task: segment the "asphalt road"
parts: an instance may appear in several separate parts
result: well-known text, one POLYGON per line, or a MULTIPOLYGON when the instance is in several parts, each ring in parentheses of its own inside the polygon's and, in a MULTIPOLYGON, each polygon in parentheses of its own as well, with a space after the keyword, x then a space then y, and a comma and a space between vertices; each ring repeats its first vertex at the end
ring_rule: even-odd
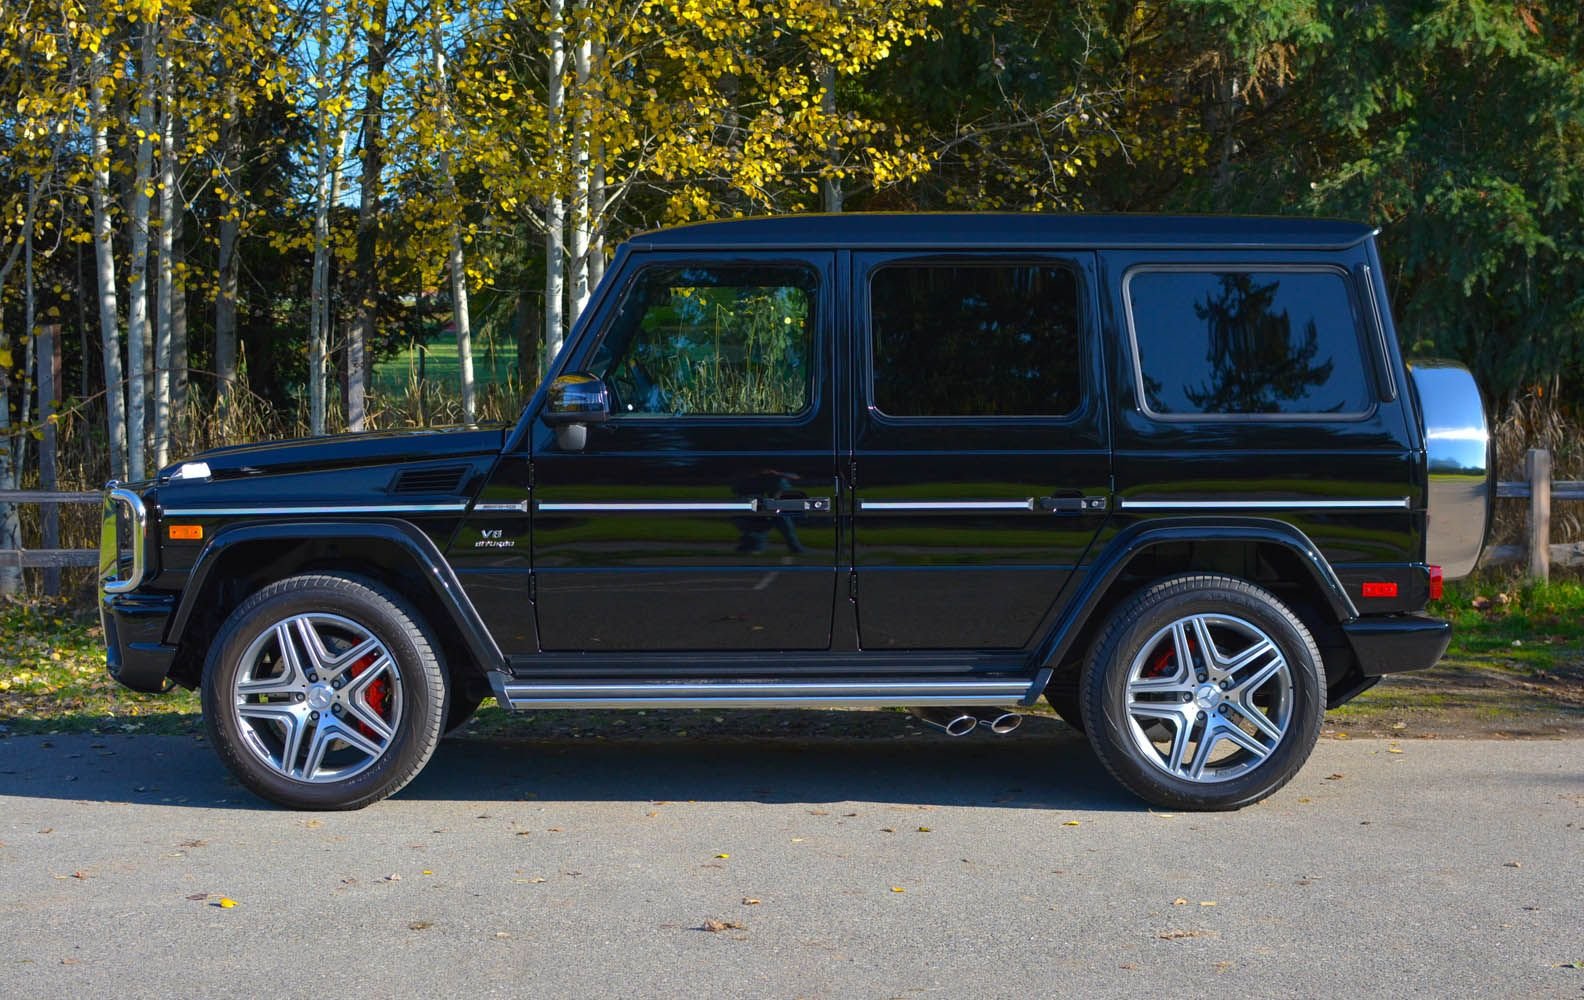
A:
POLYGON ((891 715, 875 740, 449 742, 408 791, 359 813, 310 815, 267 808, 231 783, 204 744, 188 737, 70 736, 0 738, 0 997, 292 995, 602 997, 1023 997, 1037 995, 1467 996, 1584 997, 1584 744, 1572 742, 1325 740, 1299 778, 1268 802, 1231 815, 1153 813, 1114 788, 1081 740, 1049 721, 1006 739, 905 737, 891 715))

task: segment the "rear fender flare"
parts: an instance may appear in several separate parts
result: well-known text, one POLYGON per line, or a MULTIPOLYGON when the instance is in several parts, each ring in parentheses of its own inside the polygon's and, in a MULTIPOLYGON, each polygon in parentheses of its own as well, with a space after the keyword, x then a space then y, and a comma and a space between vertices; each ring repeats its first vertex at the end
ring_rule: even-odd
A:
POLYGON ((1260 543, 1279 546, 1291 552, 1307 570, 1317 593, 1338 624, 1352 621, 1359 616, 1353 601, 1321 552, 1302 530, 1286 522, 1270 519, 1174 518, 1143 521, 1129 526, 1114 537, 1088 569, 1079 592, 1067 605, 1036 652, 1033 662, 1040 670, 1027 704, 1040 694, 1054 669, 1060 665, 1109 590, 1133 558, 1151 547, 1167 543, 1206 542, 1260 543))

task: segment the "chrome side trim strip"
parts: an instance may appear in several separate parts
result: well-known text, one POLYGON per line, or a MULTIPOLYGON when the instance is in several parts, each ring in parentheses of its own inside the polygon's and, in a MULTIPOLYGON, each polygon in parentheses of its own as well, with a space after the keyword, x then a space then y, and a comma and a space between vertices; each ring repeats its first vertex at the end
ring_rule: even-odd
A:
POLYGON ((444 504, 386 505, 309 506, 173 508, 162 509, 162 515, 168 517, 223 516, 272 516, 338 514, 460 512, 467 510, 467 503, 446 503, 444 504))
POLYGON ((860 510, 873 511, 964 511, 1033 510, 1035 505, 1033 497, 1020 500, 973 501, 878 501, 864 500, 859 503, 860 510))
POLYGON ((107 594, 118 594, 130 592, 140 585, 145 575, 145 558, 147 523, 147 511, 138 494, 111 483, 104 493, 100 550, 100 589, 107 594), (116 509, 117 505, 126 507, 129 515, 131 537, 130 544, 132 564, 129 576, 124 579, 114 578, 119 562, 118 516, 116 509))
POLYGON ((743 512, 753 513, 757 511, 756 500, 703 502, 595 502, 581 503, 543 502, 537 504, 537 511, 550 513, 603 512, 743 512))
POLYGON ((1132 500, 1123 498, 1119 506, 1125 510, 1374 510, 1410 510, 1410 498, 1403 497, 1389 500, 1293 499, 1287 500, 1132 500))
POLYGON ((527 513, 530 509, 530 502, 526 500, 508 503, 476 503, 473 508, 474 513, 527 513))
POLYGON ((838 681, 685 681, 593 683, 544 681, 540 682, 507 681, 498 685, 497 694, 512 709, 537 708, 796 707, 859 705, 1006 705, 1026 696, 1032 681, 1023 679, 844 682, 838 681))

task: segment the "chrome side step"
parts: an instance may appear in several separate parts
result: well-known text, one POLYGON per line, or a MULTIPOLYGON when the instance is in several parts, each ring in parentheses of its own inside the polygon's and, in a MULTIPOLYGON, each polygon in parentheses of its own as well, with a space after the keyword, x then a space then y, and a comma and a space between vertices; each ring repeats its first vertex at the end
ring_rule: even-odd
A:
POLYGON ((521 680, 494 673, 490 679, 498 702, 512 710, 566 708, 728 708, 958 705, 1000 706, 1014 703, 1030 695, 1030 678, 997 678, 915 679, 893 678, 859 681, 822 679, 613 681, 521 680))

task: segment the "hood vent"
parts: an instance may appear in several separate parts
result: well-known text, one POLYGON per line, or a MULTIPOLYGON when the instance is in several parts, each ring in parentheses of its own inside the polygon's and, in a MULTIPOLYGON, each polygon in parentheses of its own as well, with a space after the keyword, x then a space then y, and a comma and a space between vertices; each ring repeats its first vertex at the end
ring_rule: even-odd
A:
POLYGON ((459 491, 462 479, 468 470, 468 466, 447 466, 430 468, 405 470, 396 476, 389 490, 391 494, 453 494, 459 491))

